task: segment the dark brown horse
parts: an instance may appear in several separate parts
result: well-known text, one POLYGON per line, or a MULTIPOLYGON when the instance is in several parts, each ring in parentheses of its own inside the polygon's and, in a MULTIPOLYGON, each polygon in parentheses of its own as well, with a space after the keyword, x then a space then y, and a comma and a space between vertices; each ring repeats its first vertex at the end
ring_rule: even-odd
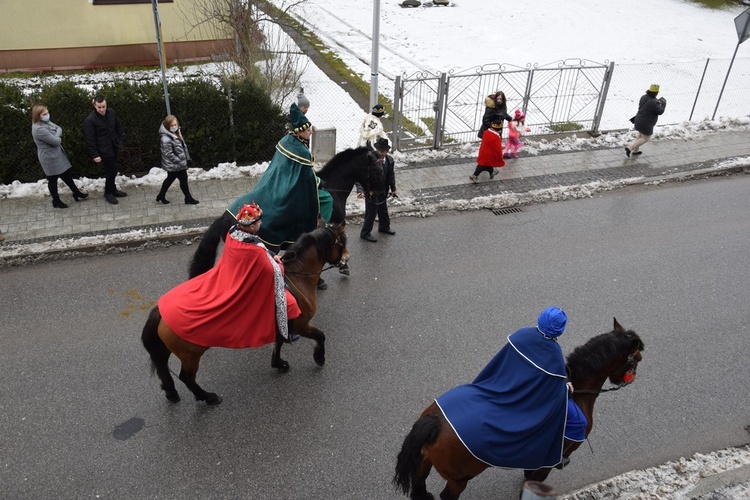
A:
MULTIPOLYGON (((316 285, 325 265, 335 266, 347 261, 349 256, 346 246, 345 222, 337 225, 326 225, 303 235, 290 247, 282 258, 285 268, 285 278, 290 291, 295 297, 302 312, 291 324, 291 330, 316 342, 313 357, 316 363, 321 366, 325 363, 325 335, 310 322, 317 310, 316 285)), ((222 402, 221 397, 214 393, 206 391, 197 384, 196 377, 199 367, 200 359, 208 348, 187 341, 176 335, 162 319, 158 307, 154 307, 151 311, 142 332, 142 342, 152 361, 152 371, 156 372, 161 381, 161 386, 170 402, 178 402, 180 398, 169 369, 168 362, 170 355, 174 354, 181 362, 179 378, 195 396, 196 400, 205 401, 213 406, 222 402)), ((278 335, 272 355, 272 366, 284 372, 289 371, 289 363, 281 358, 281 350, 284 340, 278 335)))
MULTIPOLYGON (((435 497, 426 490, 426 479, 433 466, 446 481, 446 485, 440 496, 441 500, 457 500, 470 480, 488 468, 487 464, 475 458, 463 444, 434 401, 422 413, 405 439, 398 457, 393 482, 396 488, 414 500, 427 500, 435 497)), ((574 387, 573 398, 587 418, 586 436, 590 433, 593 423, 593 408, 598 395, 611 389, 601 389, 607 378, 618 389, 634 381, 638 363, 641 361, 644 344, 635 332, 624 329, 615 318, 613 331, 596 336, 567 356, 569 379, 574 387)), ((533 471, 525 471, 525 478, 538 481, 546 479, 551 469, 546 468, 533 471)), ((581 443, 566 440, 563 451, 563 465, 581 443)))

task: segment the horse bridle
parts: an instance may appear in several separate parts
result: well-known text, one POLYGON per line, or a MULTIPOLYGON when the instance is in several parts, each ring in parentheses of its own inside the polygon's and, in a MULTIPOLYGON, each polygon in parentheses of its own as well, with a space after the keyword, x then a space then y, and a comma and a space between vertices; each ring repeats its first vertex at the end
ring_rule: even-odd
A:
MULTIPOLYGON (((336 231, 337 225, 329 223, 325 223, 324 228, 330 231, 334 239, 334 246, 340 246, 342 249, 342 259, 343 257, 343 252, 344 244, 341 240, 341 235, 338 235, 336 231)), ((320 272, 323 272, 338 267, 341 274, 349 275, 349 270, 348 263, 341 259, 336 263, 323 268, 320 272)), ((318 274, 320 273, 285 271, 285 274, 308 275, 318 274)), ((287 253, 282 258, 283 262, 288 262, 294 260, 296 256, 292 255, 287 259, 283 258, 291 254, 287 253)))
POLYGON ((595 389, 589 390, 585 389, 581 390, 574 390, 574 394, 599 394, 607 392, 616 391, 634 382, 636 377, 637 364, 641 361, 640 349, 637 349, 629 355, 623 368, 626 372, 623 376, 623 381, 619 384, 613 387, 605 389, 595 389))

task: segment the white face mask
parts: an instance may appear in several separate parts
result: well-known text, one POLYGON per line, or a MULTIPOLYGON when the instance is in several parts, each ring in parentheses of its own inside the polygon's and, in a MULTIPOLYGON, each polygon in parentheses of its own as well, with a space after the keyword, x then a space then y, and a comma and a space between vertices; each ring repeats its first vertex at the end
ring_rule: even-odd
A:
POLYGON ((177 132, 179 130, 179 126, 173 126, 168 130, 173 133, 177 132))

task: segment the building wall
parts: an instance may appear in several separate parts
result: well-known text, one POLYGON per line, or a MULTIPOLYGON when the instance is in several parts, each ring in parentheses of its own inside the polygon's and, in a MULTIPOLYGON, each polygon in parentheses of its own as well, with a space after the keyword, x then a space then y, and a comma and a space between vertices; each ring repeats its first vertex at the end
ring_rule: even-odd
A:
MULTIPOLYGON (((112 65, 143 64, 159 63, 152 3, 105 5, 94 5, 92 0, 0 0, 0 71, 88 68, 112 65)), ((208 25, 200 25, 195 5, 202 0, 174 0, 174 2, 159 2, 159 14, 165 51, 169 61, 206 59, 226 51, 229 45, 226 34, 208 25)))

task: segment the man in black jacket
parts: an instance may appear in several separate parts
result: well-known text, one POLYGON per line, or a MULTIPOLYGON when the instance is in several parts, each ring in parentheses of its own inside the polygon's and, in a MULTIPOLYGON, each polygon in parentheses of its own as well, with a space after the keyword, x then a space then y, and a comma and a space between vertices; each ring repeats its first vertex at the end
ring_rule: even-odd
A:
POLYGON ((97 95, 93 103, 95 109, 84 119, 84 129, 85 141, 89 154, 95 163, 101 163, 104 169, 105 177, 104 199, 111 204, 118 204, 117 197, 126 197, 126 193, 117 189, 115 182, 117 171, 117 150, 122 146, 123 134, 121 124, 114 111, 107 108, 105 97, 97 95))
POLYGON ((379 138, 374 144, 375 152, 370 153, 376 157, 376 161, 382 162, 383 172, 384 173, 386 190, 382 192, 375 192, 370 194, 370 197, 366 197, 365 193, 361 191, 361 186, 357 185, 358 197, 365 197, 365 216, 361 231, 360 237, 365 240, 371 242, 377 242, 377 240, 371 233, 374 223, 377 214, 378 220, 378 232, 384 234, 395 235, 395 231, 391 230, 390 225, 390 219, 386 202, 389 188, 391 197, 397 197, 396 193, 395 172, 394 170, 395 164, 393 157, 388 154, 390 147, 387 139, 383 138, 379 138))

